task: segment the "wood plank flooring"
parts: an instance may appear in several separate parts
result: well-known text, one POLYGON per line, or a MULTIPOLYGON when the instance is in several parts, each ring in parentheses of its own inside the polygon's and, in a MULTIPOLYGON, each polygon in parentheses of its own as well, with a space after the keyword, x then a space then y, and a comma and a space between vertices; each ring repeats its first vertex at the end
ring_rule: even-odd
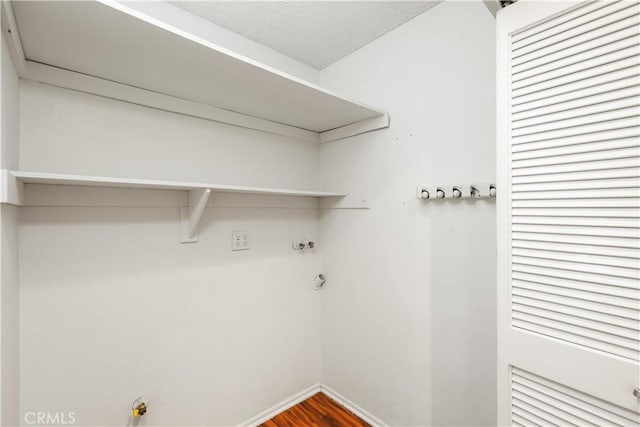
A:
POLYGON ((371 427, 370 425, 324 394, 320 392, 303 401, 262 424, 258 427, 371 427))

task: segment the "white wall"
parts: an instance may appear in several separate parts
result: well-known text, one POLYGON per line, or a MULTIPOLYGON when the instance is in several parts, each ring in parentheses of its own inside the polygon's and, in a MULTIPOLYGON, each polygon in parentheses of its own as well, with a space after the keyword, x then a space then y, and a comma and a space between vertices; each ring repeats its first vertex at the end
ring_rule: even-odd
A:
POLYGON ((370 201, 370 211, 327 211, 323 216, 323 271, 329 279, 324 298, 323 378, 327 385, 391 425, 490 425, 495 423, 495 203, 489 200, 428 202, 415 199, 415 186, 494 181, 495 98, 495 20, 481 2, 444 2, 322 71, 320 83, 345 95, 390 111, 391 128, 320 146, 321 187, 340 188, 370 201))
MULTIPOLYGON (((5 426, 13 426, 19 424, 18 405, 19 376, 18 378, 19 351, 18 304, 19 298, 18 283, 18 207, 3 204, 0 208, 0 384, 0 425, 5 426)), ((1 78, 0 94, 1 100, 1 116, 0 167, 12 169, 18 167, 18 143, 19 137, 18 114, 18 79, 13 67, 4 38, 0 36, 1 40, 0 68, 1 78)))
POLYGON ((141 393, 151 397, 150 411, 141 425, 233 425, 322 380, 330 387, 391 425, 487 425, 495 422, 495 240, 494 205, 491 201, 427 203, 414 199, 416 185, 494 180, 494 20, 481 2, 445 2, 320 72, 320 83, 347 96, 388 109, 392 118, 391 128, 321 146, 23 81, 20 86, 21 130, 20 168, 24 170, 300 188, 342 189, 369 201, 372 209, 323 211, 320 224, 315 200, 219 196, 205 212, 199 244, 179 244, 178 206, 184 202, 184 193, 132 190, 74 190, 31 186, 20 214, 20 411, 75 412, 79 425, 125 425, 129 403, 141 393), (248 252, 230 252, 231 230, 251 230, 253 249, 248 252), (315 253, 292 253, 290 241, 303 237, 320 240, 315 253), (320 293, 312 291, 308 281, 320 270, 328 276, 328 286, 320 293), (54 190, 59 206, 39 206, 54 190))
POLYGON ((0 279, 2 288, 0 295, 0 324, 1 328, 0 376, 2 385, 0 391, 1 400, 0 413, 0 422, 2 426, 19 426, 19 294, 18 251, 19 247, 18 232, 18 207, 3 204, 0 209, 1 246, 0 251, 0 279))
POLYGON ((127 103, 21 80, 21 125, 20 167, 24 170, 137 178, 170 179, 212 183, 314 189, 317 183, 317 148, 315 144, 182 115, 164 112, 127 103))
POLYGON ((2 37, 2 49, 0 58, 2 79, 1 92, 1 109, 2 113, 1 132, 2 143, 0 147, 0 161, 2 168, 13 168, 17 167, 19 160, 19 105, 18 78, 13 65, 6 42, 4 37, 2 37))
MULTIPOLYGON (((321 295, 310 288, 311 279, 319 272, 320 252, 296 253, 290 247, 294 239, 319 237, 317 200, 311 199, 215 195, 213 206, 205 210, 198 244, 179 244, 179 205, 186 201, 186 193, 167 191, 27 187, 27 206, 21 208, 20 244, 20 337, 21 411, 75 412, 78 425, 126 425, 131 401, 140 394, 150 396, 151 406, 140 425, 235 425, 321 380, 321 295), (253 248, 246 252, 231 252, 231 230, 250 230, 253 248), (45 199, 60 206, 40 207, 45 199)), ((32 83, 21 83, 21 169, 28 170, 300 188, 316 188, 318 158, 316 145, 32 83)))

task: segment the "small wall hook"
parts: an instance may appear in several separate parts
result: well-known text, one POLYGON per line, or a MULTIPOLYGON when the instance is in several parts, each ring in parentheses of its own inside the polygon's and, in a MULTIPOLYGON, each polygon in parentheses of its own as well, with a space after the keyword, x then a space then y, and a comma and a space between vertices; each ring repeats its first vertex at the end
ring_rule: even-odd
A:
POLYGON ((313 290, 318 290, 322 289, 326 282, 326 277, 322 274, 318 274, 314 279, 312 285, 313 290))
POLYGON ((316 245, 317 244, 313 241, 309 241, 305 239, 306 240, 298 241, 294 241, 292 244, 293 249, 297 251, 300 250, 309 249, 313 249, 316 245))

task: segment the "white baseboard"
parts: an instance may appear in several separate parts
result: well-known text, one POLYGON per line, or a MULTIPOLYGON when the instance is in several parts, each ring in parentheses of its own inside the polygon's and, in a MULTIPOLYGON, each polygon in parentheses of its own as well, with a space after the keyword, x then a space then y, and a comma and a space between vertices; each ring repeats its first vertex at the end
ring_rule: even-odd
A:
POLYGON ((240 424, 239 427, 255 427, 272 418, 282 412, 305 400, 315 394, 321 391, 321 384, 316 384, 298 393, 267 409, 259 414, 240 424))
POLYGON ((329 387, 323 384, 316 384, 298 393, 267 409, 259 414, 240 424, 239 427, 254 427, 259 425, 319 392, 323 393, 343 406, 369 424, 378 427, 386 427, 385 423, 379 419, 347 399, 329 387))
POLYGON ((369 424, 376 427, 385 427, 388 425, 367 411, 363 409, 346 398, 334 390, 327 386, 321 383, 320 387, 320 391, 322 392, 343 406, 369 424))

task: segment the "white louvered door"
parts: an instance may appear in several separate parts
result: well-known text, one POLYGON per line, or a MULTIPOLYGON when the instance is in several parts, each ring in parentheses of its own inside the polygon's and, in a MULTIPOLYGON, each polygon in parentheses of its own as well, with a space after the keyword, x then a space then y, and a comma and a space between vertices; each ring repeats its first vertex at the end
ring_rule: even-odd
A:
POLYGON ((640 2, 621 1, 551 2, 523 0, 502 10, 498 16, 498 252, 499 301, 498 420, 501 425, 545 426, 640 425, 640 398, 633 395, 640 382, 640 2))

